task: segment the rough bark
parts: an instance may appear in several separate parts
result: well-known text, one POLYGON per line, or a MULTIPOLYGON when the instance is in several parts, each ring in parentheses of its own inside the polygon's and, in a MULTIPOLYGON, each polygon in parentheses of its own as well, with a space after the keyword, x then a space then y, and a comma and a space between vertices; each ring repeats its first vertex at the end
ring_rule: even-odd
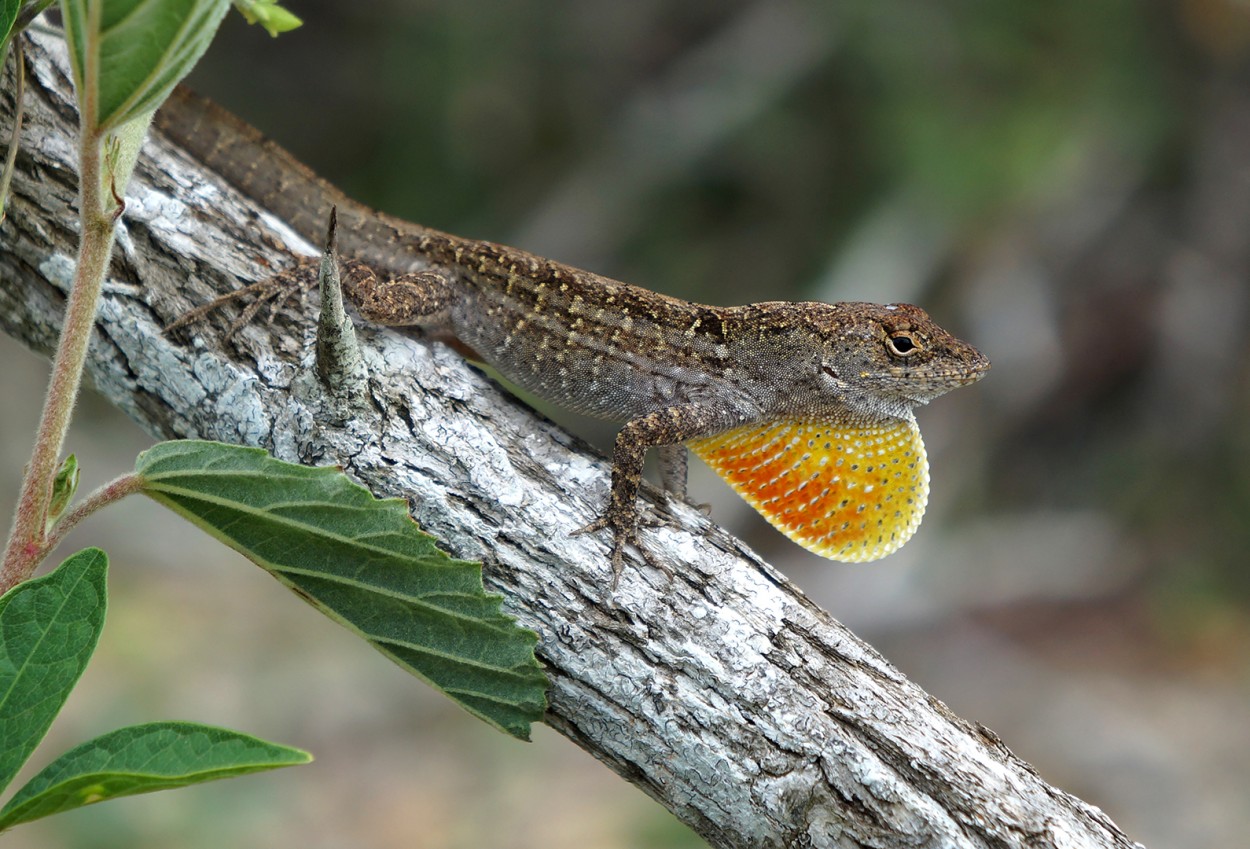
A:
MULTIPOLYGON (((540 653, 552 679, 548 722, 665 805, 715 846, 912 847, 1129 847, 1134 845, 1101 811, 1048 785, 991 732, 953 715, 751 553, 689 506, 652 500, 653 509, 674 523, 645 533, 679 576, 673 581, 635 561, 611 600, 607 545, 598 536, 568 536, 594 516, 607 498, 607 464, 578 442, 523 407, 446 348, 369 327, 360 328, 370 375, 368 403, 349 417, 335 412, 309 370, 315 320, 306 312, 285 313, 272 323, 253 322, 232 342, 224 342, 223 321, 214 319, 172 339, 159 329, 191 307, 287 266, 291 252, 314 253, 278 222, 201 169, 169 138, 150 138, 132 184, 92 348, 89 376, 98 390, 160 438, 196 437, 263 446, 285 461, 340 464, 379 495, 406 495, 417 520, 457 555, 485 560, 487 584, 505 595, 509 610, 541 635, 540 653)), ((9 216, 0 229, 0 324, 35 350, 51 351, 75 254, 74 112, 67 64, 57 40, 42 35, 31 42, 27 118, 9 216)), ((0 138, 14 119, 10 75, 0 95, 0 138)))

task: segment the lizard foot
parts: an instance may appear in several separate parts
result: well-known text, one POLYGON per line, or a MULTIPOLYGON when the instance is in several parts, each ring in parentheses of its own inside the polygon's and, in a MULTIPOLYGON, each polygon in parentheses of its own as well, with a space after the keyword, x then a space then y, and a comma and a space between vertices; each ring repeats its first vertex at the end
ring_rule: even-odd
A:
MULTIPOLYGON (((681 522, 673 516, 640 519, 640 524, 645 527, 680 527, 681 522)), ((711 517, 712 504, 696 502, 687 498, 669 495, 677 503, 684 504, 696 510, 705 517, 711 517)))
POLYGON ((639 538, 637 524, 626 525, 616 521, 609 515, 605 515, 587 525, 572 532, 569 536, 577 536, 592 533, 606 529, 611 531, 613 536, 611 559, 612 570, 611 593, 615 595, 621 574, 624 568, 624 554, 626 546, 633 546, 648 564, 665 574, 669 579, 673 579, 674 575, 669 567, 654 555, 639 538))

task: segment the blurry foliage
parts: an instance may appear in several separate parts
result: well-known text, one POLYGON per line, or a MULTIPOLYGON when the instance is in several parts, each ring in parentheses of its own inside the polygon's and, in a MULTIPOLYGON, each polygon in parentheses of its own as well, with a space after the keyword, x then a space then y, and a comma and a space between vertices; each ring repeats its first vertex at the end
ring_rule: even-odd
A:
POLYGON ((1162 27, 1149 6, 1132 0, 1109 0, 1095 4, 1072 0, 1041 4, 1016 1, 989 4, 965 2, 943 4, 905 3, 864 4, 837 75, 856 93, 852 108, 865 115, 878 166, 888 180, 919 185, 955 214, 983 218, 1016 208, 1046 191, 1072 146, 1090 132, 1107 135, 1123 155, 1141 157, 1155 150, 1175 117, 1162 56, 1169 51, 1162 27))

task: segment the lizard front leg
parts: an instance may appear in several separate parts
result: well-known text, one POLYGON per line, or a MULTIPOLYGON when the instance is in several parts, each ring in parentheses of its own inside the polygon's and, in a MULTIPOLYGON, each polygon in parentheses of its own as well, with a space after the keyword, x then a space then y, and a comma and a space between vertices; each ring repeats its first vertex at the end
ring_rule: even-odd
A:
MULTIPOLYGON (((640 519, 637 501, 646 451, 651 447, 685 449, 680 442, 715 433, 737 422, 723 411, 705 404, 689 403, 658 410, 628 421, 619 432, 615 440, 612 461, 611 489, 608 507, 600 518, 573 533, 584 534, 606 529, 612 532, 612 588, 615 592, 624 563, 624 550, 627 545, 635 546, 646 560, 672 577, 670 570, 653 556, 638 538, 640 519)), ((685 481, 682 474, 681 489, 684 495, 685 481)), ((666 475, 672 475, 671 465, 666 475)))
POLYGON ((443 329, 449 327, 451 310, 456 294, 444 275, 433 271, 428 271, 381 277, 366 263, 353 260, 341 261, 343 291, 364 319, 373 323, 388 326, 415 326, 431 329, 443 329))
POLYGON ((458 336, 453 325, 452 313, 461 295, 445 274, 438 271, 426 271, 380 276, 366 263, 353 260, 341 261, 343 292, 364 319, 372 323, 386 326, 419 328, 425 338, 446 343, 467 359, 478 361, 483 359, 472 345, 458 336))

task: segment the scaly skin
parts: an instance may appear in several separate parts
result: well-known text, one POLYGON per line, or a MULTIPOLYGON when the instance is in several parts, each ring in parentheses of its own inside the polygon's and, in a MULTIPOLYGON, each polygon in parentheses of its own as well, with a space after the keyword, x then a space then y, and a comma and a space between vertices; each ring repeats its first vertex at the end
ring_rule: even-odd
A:
POLYGON ((684 497, 686 443, 782 531, 815 552, 839 560, 869 560, 886 555, 908 540, 920 522, 928 492, 927 463, 914 419, 914 407, 983 376, 990 364, 976 349, 937 326, 922 309, 908 304, 769 302, 736 307, 706 306, 651 292, 500 245, 455 237, 372 212, 351 201, 247 126, 220 113, 209 123, 199 119, 216 106, 178 94, 158 114, 157 125, 245 192, 281 216, 305 237, 315 241, 331 204, 338 207, 340 249, 346 257, 343 289, 366 319, 391 326, 415 327, 493 366, 507 379, 569 410, 624 423, 615 441, 610 502, 600 518, 578 532, 612 531, 614 585, 628 545, 639 546, 637 498, 646 450, 659 448, 665 488, 684 497))

